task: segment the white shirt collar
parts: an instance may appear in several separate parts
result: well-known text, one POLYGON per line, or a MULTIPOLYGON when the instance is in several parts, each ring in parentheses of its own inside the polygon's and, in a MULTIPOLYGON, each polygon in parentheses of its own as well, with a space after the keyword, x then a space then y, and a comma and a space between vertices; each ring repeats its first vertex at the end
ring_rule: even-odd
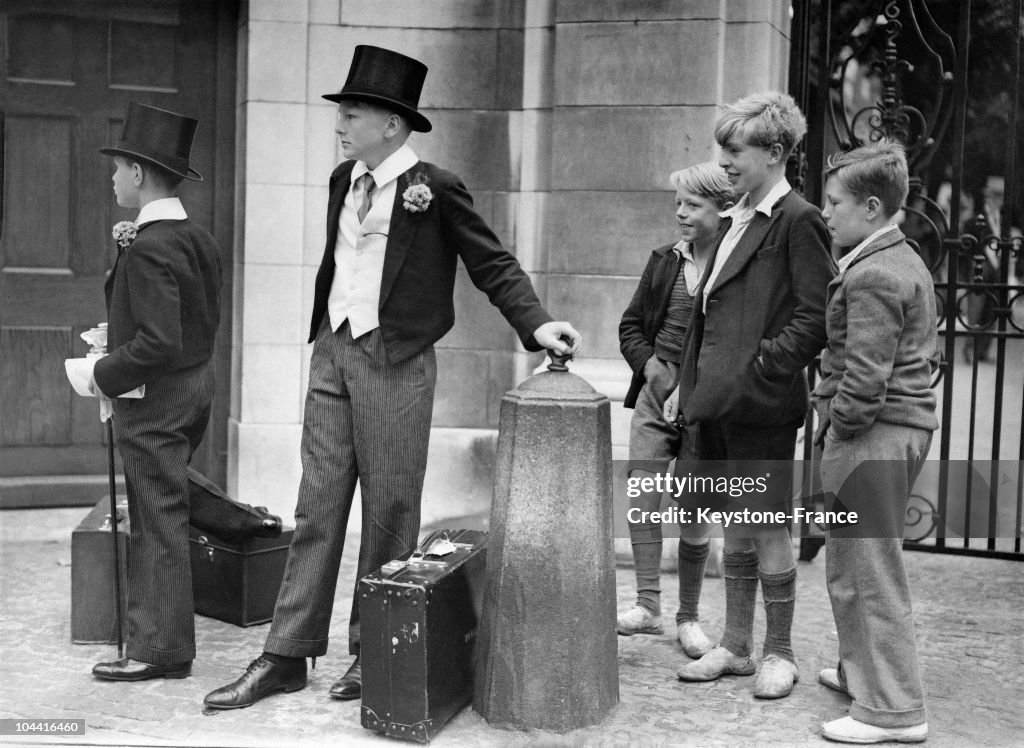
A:
POLYGON ((837 261, 838 269, 839 273, 843 273, 862 251, 870 244, 878 238, 892 230, 898 228, 893 222, 872 233, 849 252, 837 261))
MULTIPOLYGON (((779 200, 790 192, 792 188, 784 176, 780 181, 776 183, 754 209, 755 212, 759 212, 770 218, 774 206, 779 200)), ((732 207, 719 213, 720 218, 733 218, 749 212, 749 193, 747 193, 732 207)))
POLYGON ((137 226, 160 220, 187 220, 187 215, 178 197, 170 197, 155 200, 148 203, 141 208, 135 222, 137 226))
POLYGON ((692 247, 690 243, 685 240, 680 240, 673 248, 674 250, 679 252, 682 258, 691 262, 695 262, 692 252, 692 247))
MULTIPOLYGON (((399 177, 419 162, 419 158, 408 144, 404 144, 389 156, 371 172, 374 179, 374 184, 378 189, 399 177)), ((370 171, 365 163, 361 160, 356 162, 351 175, 352 184, 362 176, 370 171)))

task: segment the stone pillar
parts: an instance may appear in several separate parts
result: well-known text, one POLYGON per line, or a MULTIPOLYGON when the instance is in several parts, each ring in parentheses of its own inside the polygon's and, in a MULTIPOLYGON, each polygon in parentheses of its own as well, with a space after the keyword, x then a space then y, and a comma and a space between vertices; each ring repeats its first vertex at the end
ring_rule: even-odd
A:
POLYGON ((487 578, 473 707, 492 724, 521 729, 544 729, 563 732, 597 723, 618 701, 615 574, 612 535, 610 408, 608 399, 582 379, 566 371, 548 371, 532 377, 504 396, 501 406, 496 473, 487 566, 487 578))

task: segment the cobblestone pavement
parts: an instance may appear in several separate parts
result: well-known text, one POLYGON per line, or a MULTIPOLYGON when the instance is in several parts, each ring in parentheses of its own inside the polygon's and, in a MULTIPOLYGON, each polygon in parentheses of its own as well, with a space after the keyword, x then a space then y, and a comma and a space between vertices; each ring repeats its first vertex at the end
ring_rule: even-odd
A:
MULTIPOLYGON (((242 746, 386 745, 389 741, 360 728, 358 702, 333 702, 325 693, 350 660, 340 636, 312 672, 305 691, 270 697, 251 708, 205 716, 200 702, 207 692, 235 678, 260 651, 267 627, 240 628, 205 617, 197 617, 198 656, 190 679, 129 684, 106 683, 93 679, 88 671, 95 662, 116 657, 114 646, 73 645, 70 641, 70 535, 85 509, 2 511, 0 526, 0 717, 34 719, 85 718, 85 736, 61 739, 0 737, 0 741, 27 744, 242 746)), ((620 703, 599 725, 563 735, 544 732, 518 733, 492 728, 471 709, 464 710, 433 740, 436 746, 526 746, 685 745, 689 746, 826 745, 817 733, 820 721, 845 714, 845 698, 815 683, 818 669, 833 664, 836 639, 825 589, 823 553, 813 562, 799 564, 794 646, 803 677, 790 698, 764 703, 751 698, 752 678, 732 677, 708 684, 678 683, 674 673, 685 658, 669 636, 619 638, 620 703)), ((927 745, 939 747, 1023 745, 1024 739, 1024 563, 938 555, 907 553, 932 732, 927 745)), ((701 606, 709 634, 721 634, 725 599, 721 579, 707 579, 701 606)), ((347 584, 340 584, 332 630, 343 633, 349 604, 347 584)), ((632 604, 632 569, 620 568, 617 575, 619 606, 632 604)), ((354 553, 344 560, 340 579, 352 579, 354 553)), ((663 588, 673 590, 676 579, 663 574, 663 588)), ((763 616, 759 610, 755 631, 763 632, 763 616)))

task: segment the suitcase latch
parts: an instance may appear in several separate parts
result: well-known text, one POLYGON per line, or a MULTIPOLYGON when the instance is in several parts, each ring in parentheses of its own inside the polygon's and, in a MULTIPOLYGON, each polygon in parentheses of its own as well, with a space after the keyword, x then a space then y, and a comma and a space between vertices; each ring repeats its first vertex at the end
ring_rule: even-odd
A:
POLYGON ((214 558, 214 547, 209 542, 208 537, 200 535, 198 538, 198 543, 202 546, 205 551, 206 557, 208 561, 213 562, 214 558))

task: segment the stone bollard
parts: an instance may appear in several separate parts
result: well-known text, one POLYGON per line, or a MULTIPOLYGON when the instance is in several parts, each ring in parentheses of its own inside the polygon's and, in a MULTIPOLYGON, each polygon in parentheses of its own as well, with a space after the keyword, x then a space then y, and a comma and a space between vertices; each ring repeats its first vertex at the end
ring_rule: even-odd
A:
POLYGON ((483 608, 473 706, 490 724, 517 729, 543 729, 564 732, 598 723, 619 700, 616 630, 616 595, 612 524, 612 474, 609 400, 556 360, 546 372, 533 376, 505 395, 502 401, 483 608))

